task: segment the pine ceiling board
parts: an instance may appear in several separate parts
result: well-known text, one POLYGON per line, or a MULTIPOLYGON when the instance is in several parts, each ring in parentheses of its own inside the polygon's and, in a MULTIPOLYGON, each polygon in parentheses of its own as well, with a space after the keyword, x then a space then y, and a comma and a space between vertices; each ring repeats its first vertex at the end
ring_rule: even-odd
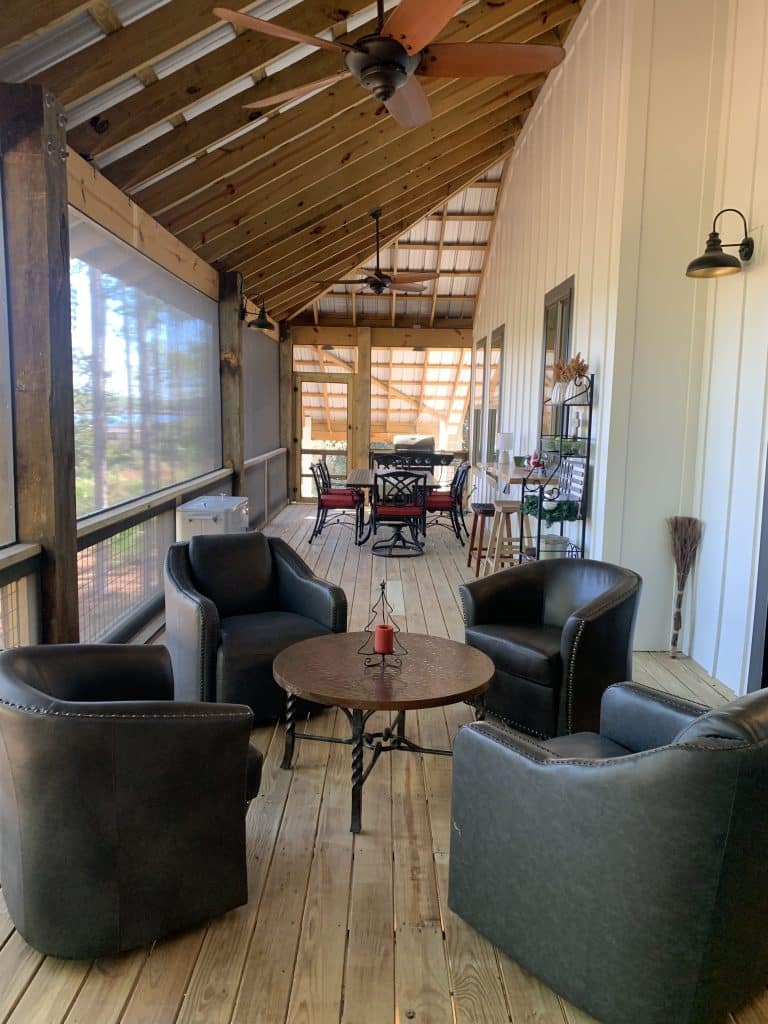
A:
POLYGON ((480 125, 471 133, 467 133, 459 147, 448 152, 439 144, 422 154, 422 166, 401 180, 392 182, 387 171, 369 180, 365 189, 346 194, 343 202, 315 212, 304 220, 295 222, 291 231, 281 230, 280 226, 255 238, 219 261, 228 268, 251 272, 254 261, 258 266, 259 281, 265 282, 282 273, 283 268, 291 271, 305 259, 312 260, 319 254, 347 244, 350 237, 362 234, 361 242, 369 252, 374 241, 369 209, 380 204, 385 216, 389 213, 395 216, 400 204, 415 187, 425 187, 436 178, 452 172, 454 166, 462 163, 477 151, 505 141, 518 132, 513 115, 509 120, 487 132, 480 125))
MULTIPOLYGON (((312 222, 314 213, 323 218, 325 230, 331 226, 324 221, 329 210, 337 218, 356 202, 361 194, 371 194, 379 182, 386 181, 390 193, 397 183, 413 174, 423 174, 433 159, 452 159, 451 153, 468 144, 472 137, 466 126, 474 122, 481 126, 484 132, 510 125, 510 119, 526 109, 527 103, 524 97, 511 102, 503 93, 483 102, 462 107, 434 120, 432 132, 422 130, 408 133, 395 145, 386 147, 383 153, 375 152, 366 160, 329 178, 314 182, 282 202, 274 203, 267 197, 256 214, 248 219, 241 214, 227 222, 228 231, 220 231, 209 242, 196 231, 179 235, 206 260, 236 258, 240 247, 258 240, 263 252, 268 252, 272 237, 297 239, 298 225, 312 222)), ((384 205, 383 196, 375 204, 384 205)))
POLYGON ((146 67, 175 49, 198 38, 221 23, 212 13, 213 3, 209 0, 169 0, 171 1, 72 56, 47 69, 34 79, 49 88, 64 106, 94 94, 136 71, 146 67))
MULTIPOLYGON (((266 81, 181 126, 152 147, 151 152, 137 151, 110 166, 106 173, 114 183, 123 188, 133 188, 157 174, 192 155, 199 154, 247 123, 249 114, 242 109, 243 103, 268 95, 273 89, 266 81)), ((528 41, 542 33, 548 26, 573 17, 575 8, 571 0, 542 0, 531 9, 530 0, 508 0, 496 3, 485 0, 454 20, 440 38, 446 41, 457 42, 481 39, 488 41, 528 41)), ((356 96, 363 98, 367 95, 357 82, 342 82, 329 92, 336 97, 340 112, 354 104, 356 96)), ((334 115, 333 104, 328 101, 327 91, 288 111, 305 110, 305 119, 311 120, 311 112, 316 109, 318 121, 334 115)), ((274 131, 283 114, 270 117, 270 124, 274 131)), ((263 155, 252 148, 246 151, 254 158, 263 155)), ((305 81, 312 81, 315 75, 308 73, 305 81)), ((315 56, 300 61, 299 67, 315 56)), ((342 66, 340 61, 333 65, 334 69, 342 66)), ((230 170, 237 166, 232 160, 230 170)))
MULTIPOLYGON (((370 223, 366 229, 364 208, 369 197, 365 197, 354 230, 343 232, 331 246, 305 250, 300 261, 283 260, 280 265, 274 264, 267 273, 257 270, 258 255, 249 266, 242 267, 247 290, 265 292, 273 307, 294 312, 320 293, 315 281, 344 277, 362 264, 370 253, 370 223)), ((389 218, 385 213, 382 219, 382 244, 390 244, 449 197, 457 193, 495 162, 512 151, 515 136, 510 136, 503 142, 494 144, 459 165, 448 168, 442 176, 432 179, 426 187, 415 188, 402 196, 389 218)))
MULTIPOLYGON (((350 188, 365 192, 367 179, 440 141, 454 131, 464 131, 466 123, 483 118, 525 95, 537 80, 531 78, 524 84, 494 84, 485 79, 474 83, 475 89, 464 94, 469 97, 462 103, 445 101, 457 99, 456 94, 443 98, 443 104, 433 102, 434 120, 418 131, 406 132, 391 117, 383 121, 378 132, 365 134, 357 159, 353 159, 353 146, 340 146, 310 163, 271 181, 268 171, 262 169, 262 181, 260 190, 243 190, 245 194, 229 206, 220 199, 209 215, 189 230, 179 230, 178 221, 174 221, 173 231, 193 248, 233 246, 242 238, 268 229, 273 221, 289 226, 294 216, 304 216, 319 204, 336 204, 336 196, 350 188)), ((529 103, 525 100, 517 109, 521 112, 529 103)))
POLYGON ((4 0, 0 22, 0 50, 41 32, 48 28, 60 23, 69 17, 87 10, 90 0, 4 0))
MULTIPOLYGON (((80 126, 68 135, 68 144, 83 155, 92 157, 139 134, 158 123, 168 119, 243 76, 253 72, 295 46, 291 42, 246 31, 221 47, 149 86, 136 96, 106 109, 90 122, 80 126)), ((324 3, 303 3, 275 19, 276 23, 310 34, 316 34, 331 26, 341 23, 350 15, 368 6, 371 0, 348 0, 343 10, 324 3)), ((261 87, 261 95, 280 91, 339 70, 339 57, 319 50, 317 57, 305 58, 268 79, 268 84, 261 87), (305 66, 314 70, 306 77, 305 66)), ((240 112, 239 125, 245 121, 242 104, 260 98, 255 89, 237 96, 237 108, 240 112)), ((222 122, 222 138, 228 130, 222 122)))
MULTIPOLYGON (((261 190, 269 189, 269 200, 273 203, 300 190, 305 180, 316 181, 347 169, 373 152, 403 137, 405 130, 393 119, 376 112, 376 104, 371 103, 360 109, 356 108, 326 125, 322 131, 309 133, 296 142, 287 144, 277 153, 271 152, 268 159, 254 161, 238 172, 220 179, 158 216, 171 231, 182 233, 194 225, 212 239, 211 225, 223 216, 236 218, 242 210, 252 210, 261 203, 256 194, 261 190), (377 130, 373 133, 365 130, 374 124, 377 130), (282 192, 280 182, 284 179, 288 179, 282 192)), ((500 90, 499 79, 476 79, 454 84, 447 83, 429 94, 435 118, 477 96, 500 90)), ((528 78, 506 80, 509 99, 542 85, 543 75, 528 78)), ((432 126, 425 126, 425 130, 433 131, 432 126)))

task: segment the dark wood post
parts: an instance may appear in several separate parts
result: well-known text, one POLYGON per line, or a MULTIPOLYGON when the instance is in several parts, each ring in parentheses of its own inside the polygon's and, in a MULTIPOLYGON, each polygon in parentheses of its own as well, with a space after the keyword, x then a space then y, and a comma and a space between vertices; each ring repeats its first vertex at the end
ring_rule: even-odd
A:
POLYGON ((72 354, 70 326, 70 300, 65 117, 55 98, 37 84, 0 85, 0 169, 3 185, 3 212, 6 240, 14 430, 14 452, 18 540, 42 544, 41 593, 41 632, 44 643, 78 641, 77 565, 72 354))
POLYGON ((240 316, 242 301, 241 275, 236 272, 223 272, 220 277, 219 321, 220 339, 220 376, 221 396, 222 452, 223 465, 233 470, 233 495, 245 494, 244 465, 245 430, 244 425, 244 390, 242 360, 242 334, 243 322, 240 316))

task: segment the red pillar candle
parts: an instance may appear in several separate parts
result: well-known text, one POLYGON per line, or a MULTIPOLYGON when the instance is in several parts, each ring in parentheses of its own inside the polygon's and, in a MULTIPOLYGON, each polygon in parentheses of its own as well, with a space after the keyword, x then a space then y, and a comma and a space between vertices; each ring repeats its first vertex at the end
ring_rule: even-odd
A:
POLYGON ((374 639, 374 651, 378 654, 392 654, 394 649, 394 629, 392 625, 388 624, 379 624, 375 626, 374 639))

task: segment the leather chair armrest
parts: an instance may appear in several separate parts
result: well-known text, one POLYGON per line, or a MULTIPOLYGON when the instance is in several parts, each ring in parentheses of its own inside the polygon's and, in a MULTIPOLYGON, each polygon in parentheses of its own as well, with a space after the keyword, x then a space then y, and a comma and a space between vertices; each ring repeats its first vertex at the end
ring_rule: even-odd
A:
POLYGON ((319 579, 289 545, 278 538, 268 538, 276 568, 278 599, 279 608, 311 619, 337 633, 345 632, 347 627, 347 600, 344 591, 339 587, 319 579))
POLYGON ((586 731, 598 732, 599 726, 599 709, 602 695, 609 685, 632 678, 632 642, 641 581, 634 574, 611 590, 573 612, 564 625, 561 640, 561 656, 563 667, 563 679, 558 718, 558 734, 586 731))
POLYGON ((168 651, 162 645, 82 644, 57 644, 29 648, 17 648, 4 653, 5 692, 23 706, 30 697, 23 684, 42 695, 37 699, 47 704, 53 701, 124 701, 135 700, 172 701, 174 694, 173 675, 168 651))
POLYGON ((543 608, 543 586, 542 577, 536 562, 497 572, 461 585, 459 589, 464 615, 465 626, 469 627, 481 624, 506 624, 535 625, 541 623, 543 608))
POLYGON ((627 682, 614 684, 605 691, 601 702, 600 725, 601 734, 634 752, 665 746, 673 742, 680 731, 710 709, 704 705, 656 691, 639 684, 627 682))
POLYGON ((177 699, 191 701, 216 701, 216 656, 219 644, 220 624, 218 612, 212 601, 198 591, 192 578, 186 544, 173 544, 168 551, 165 564, 165 603, 166 629, 164 640, 172 658, 175 693, 177 699))

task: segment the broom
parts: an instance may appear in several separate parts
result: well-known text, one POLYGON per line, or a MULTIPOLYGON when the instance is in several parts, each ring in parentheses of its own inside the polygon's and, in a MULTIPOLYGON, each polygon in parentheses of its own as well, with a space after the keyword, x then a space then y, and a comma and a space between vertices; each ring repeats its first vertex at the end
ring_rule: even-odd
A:
POLYGON ((679 653, 678 647, 679 637, 682 626, 682 608, 684 593, 688 578, 694 566, 698 549, 702 536, 702 522, 697 518, 685 516, 674 516, 666 519, 676 571, 676 597, 673 615, 670 653, 671 657, 678 657, 679 653))

